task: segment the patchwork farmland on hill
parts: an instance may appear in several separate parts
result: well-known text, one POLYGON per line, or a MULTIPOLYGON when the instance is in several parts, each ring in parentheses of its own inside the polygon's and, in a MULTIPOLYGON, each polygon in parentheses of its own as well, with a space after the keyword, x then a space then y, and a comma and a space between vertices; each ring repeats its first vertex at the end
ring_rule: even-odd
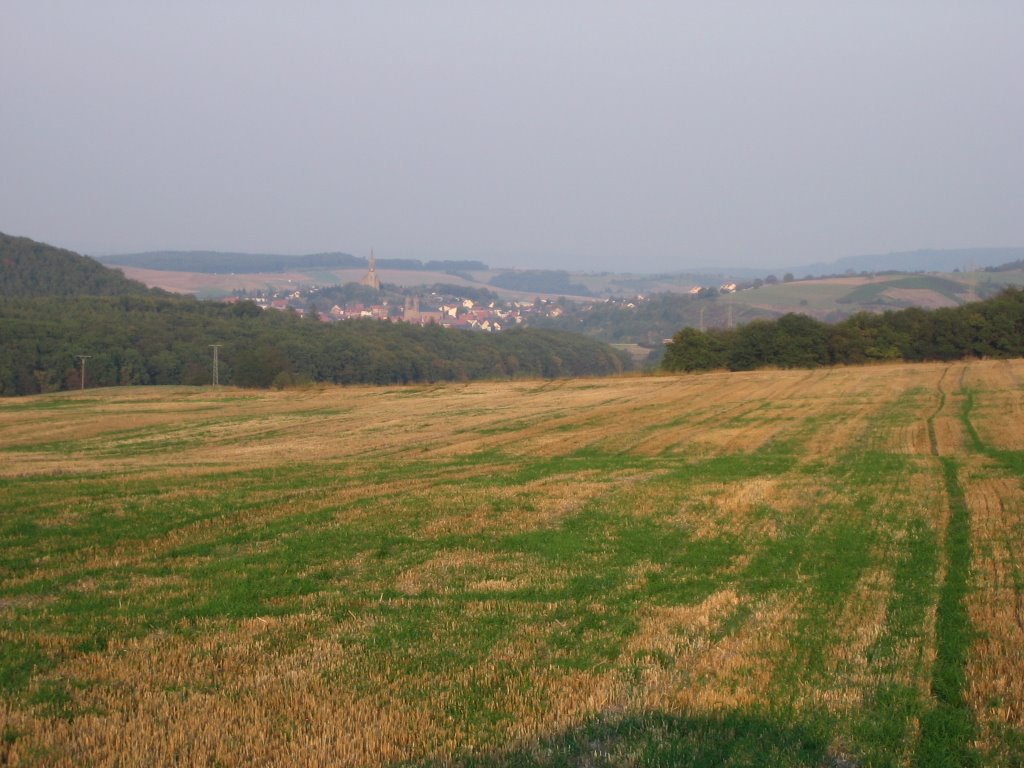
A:
POLYGON ((334 765, 778 765, 787 766, 1020 765, 1024 757, 1024 486, 1024 361, 981 362, 603 379, 259 391, 178 387, 97 389, 0 401, 0 763, 23 765, 329 764, 334 765))

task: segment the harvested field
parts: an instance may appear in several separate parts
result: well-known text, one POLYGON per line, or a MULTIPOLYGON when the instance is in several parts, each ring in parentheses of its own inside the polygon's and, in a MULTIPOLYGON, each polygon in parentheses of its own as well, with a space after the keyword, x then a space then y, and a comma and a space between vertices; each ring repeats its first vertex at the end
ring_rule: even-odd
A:
POLYGON ((1020 765, 1024 759, 1024 488, 1022 361, 608 379, 261 391, 181 387, 91 390, 0 402, 0 764, 32 766, 125 765, 770 765, 795 766, 1020 765))

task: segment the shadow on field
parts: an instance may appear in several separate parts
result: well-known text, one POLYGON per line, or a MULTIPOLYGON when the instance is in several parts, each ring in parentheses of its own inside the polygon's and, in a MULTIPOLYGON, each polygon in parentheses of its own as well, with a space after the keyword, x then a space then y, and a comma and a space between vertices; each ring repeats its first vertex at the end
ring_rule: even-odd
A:
MULTIPOLYGON (((534 745, 469 757, 461 756, 445 765, 497 768, 504 766, 523 766, 581 768, 609 766, 806 766, 840 768, 855 768, 859 763, 846 757, 832 754, 828 749, 827 736, 820 731, 797 725, 785 725, 762 717, 727 714, 720 717, 676 717, 658 714, 612 719, 602 717, 534 745)), ((415 764, 424 768, 442 763, 425 761, 415 764)))

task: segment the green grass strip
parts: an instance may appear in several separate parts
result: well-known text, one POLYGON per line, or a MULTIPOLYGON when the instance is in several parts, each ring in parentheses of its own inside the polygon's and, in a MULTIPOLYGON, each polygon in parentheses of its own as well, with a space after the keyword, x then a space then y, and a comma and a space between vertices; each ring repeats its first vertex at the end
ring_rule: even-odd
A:
POLYGON ((940 593, 936 619, 936 656, 931 686, 936 705, 921 717, 921 730, 914 765, 931 767, 942 766, 958 767, 979 765, 977 753, 970 747, 976 729, 973 717, 964 699, 967 655, 972 637, 972 629, 966 604, 971 560, 970 523, 966 500, 958 479, 958 466, 956 460, 940 456, 951 512, 945 543, 947 573, 940 593))
POLYGON ((939 449, 935 425, 935 416, 942 410, 945 405, 946 397, 945 392, 940 391, 940 400, 935 412, 928 417, 927 424, 930 447, 932 455, 939 456, 939 449))
POLYGON ((967 432, 971 442, 971 447, 974 451, 982 454, 991 456, 994 452, 988 449, 984 444, 970 418, 970 415, 974 405, 974 392, 970 390, 963 390, 964 398, 961 413, 961 420, 967 432))

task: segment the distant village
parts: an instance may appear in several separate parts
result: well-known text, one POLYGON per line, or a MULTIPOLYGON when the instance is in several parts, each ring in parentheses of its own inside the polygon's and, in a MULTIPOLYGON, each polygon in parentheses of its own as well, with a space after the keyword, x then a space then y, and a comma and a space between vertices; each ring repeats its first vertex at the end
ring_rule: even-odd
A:
MULTIPOLYGON (((381 290, 381 285, 371 256, 370 268, 359 285, 372 289, 381 297, 378 302, 348 301, 324 305, 320 304, 325 289, 314 285, 274 291, 238 292, 224 300, 230 303, 248 299, 265 310, 290 311, 304 317, 315 310, 319 321, 326 323, 355 319, 367 319, 493 332, 529 323, 531 319, 561 317, 575 301, 537 297, 533 300, 505 300, 489 297, 485 300, 459 294, 456 286, 445 286, 446 291, 406 289, 388 298, 381 290)), ((626 298, 595 298, 590 304, 614 304, 626 309, 634 309, 648 300, 643 294, 626 298)), ((714 288, 695 286, 687 292, 696 296, 716 295, 737 292, 737 283, 726 283, 714 288)))
MULTIPOLYGON (((290 311, 305 317, 314 305, 318 321, 329 323, 354 319, 370 319, 482 331, 494 332, 527 323, 534 318, 558 318, 567 312, 567 304, 579 304, 561 299, 545 299, 479 302, 472 298, 428 292, 424 295, 408 293, 401 304, 383 298, 379 303, 347 302, 326 307, 317 303, 317 286, 270 292, 256 292, 251 295, 235 295, 224 298, 229 304, 248 299, 265 310, 290 311)), ((619 305, 623 309, 634 309, 650 299, 642 294, 623 299, 609 298, 595 299, 587 304, 619 305)), ((725 284, 714 292, 721 294, 736 292, 736 284, 725 284)), ((695 288, 687 292, 693 295, 706 295, 708 288, 695 288)))
MULTIPOLYGON (((536 308, 531 302, 511 302, 503 306, 491 301, 488 305, 479 305, 471 299, 445 300, 434 293, 424 297, 409 295, 401 306, 386 300, 375 304, 355 302, 316 309, 318 321, 329 323, 353 319, 372 319, 421 325, 434 325, 491 332, 523 323, 526 315, 536 308)), ((269 296, 259 296, 249 299, 264 309, 294 312, 301 316, 307 315, 311 297, 315 301, 315 289, 275 293, 269 296)), ((237 302, 244 297, 234 296, 226 298, 227 302, 237 302)))
MULTIPOLYGON (((493 333, 523 323, 526 315, 537 308, 536 302, 504 302, 496 300, 481 302, 472 298, 429 291, 425 296, 410 292, 402 292, 402 304, 382 298, 379 303, 368 304, 363 301, 336 303, 329 307, 320 307, 315 304, 323 289, 312 286, 307 289, 274 292, 269 295, 258 293, 250 299, 264 309, 294 312, 304 316, 315 309, 319 321, 327 323, 353 319, 368 319, 474 330, 493 333)), ((367 275, 359 283, 379 295, 381 286, 374 258, 371 254, 367 275)), ((237 302, 246 296, 237 295, 227 298, 228 302, 237 302)))

